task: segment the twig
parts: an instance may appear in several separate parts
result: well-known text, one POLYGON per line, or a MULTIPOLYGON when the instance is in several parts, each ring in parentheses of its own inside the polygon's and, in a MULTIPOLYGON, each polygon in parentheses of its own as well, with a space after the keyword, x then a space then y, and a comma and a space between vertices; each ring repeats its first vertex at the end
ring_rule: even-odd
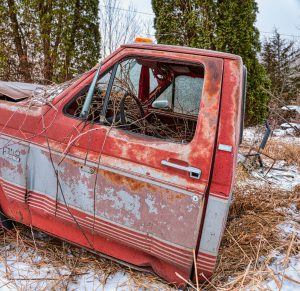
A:
POLYGON ((192 284, 187 280, 180 275, 179 273, 175 272, 176 276, 178 277, 191 287, 195 290, 197 291, 197 288, 194 288, 196 287, 192 285, 194 284, 192 284))
POLYGON ((300 281, 294 279, 286 275, 284 275, 284 278, 292 282, 300 285, 300 281))
POLYGON ((280 284, 280 286, 279 291, 281 290, 283 285, 285 273, 289 258, 293 243, 294 243, 295 235, 295 233, 296 235, 295 230, 292 235, 292 237, 288 247, 287 252, 285 257, 284 262, 283 264, 284 268, 281 281, 280 284))
POLYGON ((273 270, 270 269, 268 265, 267 268, 273 279, 276 285, 279 290, 281 289, 281 286, 274 273, 273 270))
POLYGON ((247 254, 245 252, 240 245, 235 239, 226 227, 226 230, 232 239, 237 245, 239 248, 248 259, 250 261, 251 261, 247 254))
POLYGON ((79 276, 88 274, 90 273, 87 272, 83 273, 78 273, 66 275, 60 275, 62 276, 58 278, 15 278, 9 277, 8 280, 13 281, 31 281, 35 280, 33 281, 44 280, 61 280, 61 277, 70 277, 79 276))
POLYGON ((243 288, 243 286, 245 279, 249 272, 251 264, 252 264, 252 259, 249 263, 243 276, 241 284, 239 289, 243 288))
POLYGON ((199 287, 198 276, 197 265, 196 260, 195 249, 193 249, 193 254, 194 266, 195 270, 196 284, 197 291, 199 291, 199 287))

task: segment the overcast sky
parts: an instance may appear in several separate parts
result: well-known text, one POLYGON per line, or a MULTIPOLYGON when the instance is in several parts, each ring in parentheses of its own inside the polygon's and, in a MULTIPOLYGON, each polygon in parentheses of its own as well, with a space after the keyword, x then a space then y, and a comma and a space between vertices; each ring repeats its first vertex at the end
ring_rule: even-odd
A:
MULTIPOLYGON (((299 37, 294 40, 300 41, 300 4, 300 0, 257 0, 259 12, 256 25, 260 31, 262 36, 269 36, 268 32, 272 32, 276 26, 281 34, 282 34, 299 36, 299 37)), ((127 8, 128 4, 132 2, 138 11, 152 14, 151 0, 121 0, 123 6, 127 8)), ((148 15, 140 14, 140 17, 147 18, 153 18, 153 16, 148 15)))

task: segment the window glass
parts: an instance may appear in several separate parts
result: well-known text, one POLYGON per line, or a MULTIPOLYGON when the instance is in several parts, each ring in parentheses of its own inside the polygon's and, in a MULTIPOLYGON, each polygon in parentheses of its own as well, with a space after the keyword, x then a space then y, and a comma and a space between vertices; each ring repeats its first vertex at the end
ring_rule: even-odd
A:
POLYGON ((199 78, 187 76, 178 76, 175 80, 175 89, 174 108, 174 112, 181 113, 189 115, 198 115, 200 103, 200 97, 202 93, 203 83, 203 78, 199 78))
POLYGON ((102 90, 106 91, 111 75, 111 70, 108 72, 103 76, 102 75, 98 81, 97 80, 96 90, 102 90))
POLYGON ((167 105, 166 108, 170 109, 168 110, 172 109, 172 92, 174 83, 172 82, 159 96, 153 103, 154 108, 156 103, 157 105, 157 101, 166 101, 167 105))
POLYGON ((159 101, 165 100, 168 104, 167 107, 173 111, 179 113, 189 115, 198 115, 200 104, 200 98, 202 93, 203 85, 203 78, 199 78, 187 76, 177 76, 174 83, 173 81, 160 95, 156 100, 159 101), (174 95, 174 104, 173 101, 173 93, 174 95))

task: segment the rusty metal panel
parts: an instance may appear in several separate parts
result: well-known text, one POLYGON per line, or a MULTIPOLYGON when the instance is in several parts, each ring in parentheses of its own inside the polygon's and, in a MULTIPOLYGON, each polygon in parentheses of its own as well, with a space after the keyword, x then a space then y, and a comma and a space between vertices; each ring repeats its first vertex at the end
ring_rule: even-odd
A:
POLYGON ((235 60, 224 60, 224 72, 222 88, 222 93, 220 111, 220 117, 215 158, 215 162, 213 166, 213 173, 209 196, 203 226, 197 259, 197 266, 199 274, 203 273, 207 277, 211 276, 216 264, 216 259, 223 234, 226 224, 231 198, 237 159, 240 132, 242 92, 242 71, 243 65, 240 58, 235 60), (224 144, 226 149, 231 150, 224 150, 224 144))
MULTIPOLYGON (((121 49, 104 61, 102 73, 124 57, 139 55, 145 57, 158 58, 202 64, 205 70, 204 84, 196 130, 193 140, 187 144, 178 144, 132 133, 127 131, 96 124, 87 125, 80 121, 64 114, 64 106, 84 87, 91 82, 96 68, 93 69, 55 98, 51 104, 40 104, 24 109, 24 103, 12 104, 5 101, 0 101, 1 116, 0 121, 0 175, 1 180, 0 203, 6 214, 24 223, 41 229, 59 237, 123 261, 143 267, 150 267, 161 276, 170 281, 182 283, 174 272, 178 272, 187 279, 191 276, 193 261, 192 250, 198 247, 204 203, 211 172, 218 122, 223 73, 224 55, 209 53, 203 53, 177 49, 169 52, 165 49, 129 46, 121 49), (194 179, 186 172, 165 166, 161 161, 169 159, 183 161, 190 166, 201 170, 200 179, 194 179)), ((236 117, 239 89, 235 86, 238 82, 239 66, 229 63, 230 80, 224 89, 230 97, 233 111, 224 116, 224 125, 221 130, 230 130, 230 140, 222 139, 219 132, 219 142, 233 147, 233 153, 223 153, 235 156, 236 117)), ((210 252, 208 238, 204 236, 197 259, 199 266, 209 266, 206 270, 207 274, 212 272, 217 252, 210 252)), ((225 204, 212 199, 207 217, 212 218, 217 209, 223 209, 225 204)), ((217 238, 221 235, 222 228, 219 221, 214 231, 217 238)), ((223 195, 221 190, 213 189, 216 195, 223 195)), ((208 233, 212 227, 206 225, 203 230, 208 233)), ((222 159, 217 158, 216 163, 222 163, 222 159)), ((220 172, 213 173, 220 176, 220 172)))

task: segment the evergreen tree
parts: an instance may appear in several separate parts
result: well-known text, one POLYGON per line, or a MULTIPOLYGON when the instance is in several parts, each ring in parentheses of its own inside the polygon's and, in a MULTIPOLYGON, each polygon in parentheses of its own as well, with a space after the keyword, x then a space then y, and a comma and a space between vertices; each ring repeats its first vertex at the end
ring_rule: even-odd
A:
POLYGON ((269 84, 263 67, 258 60, 258 54, 260 50, 259 33, 255 26, 256 16, 258 9, 255 0, 192 0, 188 1, 182 0, 152 0, 152 5, 155 15, 154 26, 156 30, 156 37, 159 43, 183 45, 201 48, 214 49, 240 55, 248 69, 248 86, 246 115, 248 123, 257 123, 263 121, 267 114, 267 108, 268 96, 262 88, 263 87, 268 88, 269 84))
POLYGON ((158 0, 152 0, 152 4, 153 10, 155 14, 154 24, 156 31, 156 38, 159 43, 192 46, 196 45, 197 35, 197 31, 195 28, 197 25, 197 7, 194 1, 188 1, 172 0, 168 1, 158 0))
POLYGON ((203 48, 213 48, 212 41, 213 40, 214 26, 213 16, 215 5, 213 0, 192 0, 188 1, 180 0, 171 0, 167 1, 163 0, 152 0, 152 7, 155 14, 154 25, 156 32, 157 42, 165 44, 173 44, 185 46, 197 47, 201 41, 203 48))
POLYGON ((272 103, 285 102, 290 102, 291 100, 296 98, 300 90, 300 49, 296 47, 295 42, 282 39, 276 28, 272 37, 264 41, 261 57, 262 61, 271 83, 271 92, 273 97, 272 103), (275 101, 279 99, 281 101, 275 101))
POLYGON ((246 115, 248 124, 253 124, 262 122, 266 118, 268 111, 267 106, 269 97, 265 90, 269 88, 269 81, 263 67, 258 60, 258 54, 260 50, 259 32, 255 25, 258 8, 255 0, 245 0, 241 1, 237 0, 220 0, 218 4, 218 11, 216 19, 216 37, 215 42, 217 50, 223 51, 239 55, 243 58, 243 61, 247 68, 248 72, 247 94, 246 115))
POLYGON ((49 83, 54 82, 61 82, 71 78, 76 74, 83 72, 96 64, 100 57, 100 36, 98 18, 98 8, 99 0, 72 0, 68 1, 56 0, 7 0, 9 1, 0 0, 0 39, 2 46, 0 49, 0 78, 14 80, 49 83))

